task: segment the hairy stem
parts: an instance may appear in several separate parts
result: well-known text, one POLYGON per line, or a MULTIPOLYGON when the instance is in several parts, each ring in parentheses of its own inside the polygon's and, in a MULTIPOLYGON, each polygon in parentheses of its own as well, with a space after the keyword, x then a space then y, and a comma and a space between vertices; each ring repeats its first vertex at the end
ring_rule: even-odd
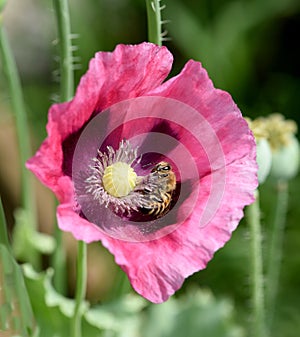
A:
POLYGON ((72 52, 71 33, 70 18, 68 0, 54 0, 54 6, 57 22, 58 32, 58 36, 60 52, 60 91, 60 101, 66 101, 70 100, 73 96, 74 90, 74 77, 72 63, 72 52))
POLYGON ((81 323, 83 311, 83 302, 85 297, 87 277, 87 244, 82 241, 78 241, 77 264, 77 276, 75 302, 75 306, 73 318, 71 322, 71 337, 82 337, 82 330, 81 323))
POLYGON ((148 29, 148 41, 156 44, 160 46, 162 45, 162 41, 161 28, 162 25, 161 12, 162 7, 160 5, 160 1, 158 0, 146 0, 147 13, 148 29))
MULTIPOLYGON (((57 23, 58 32, 60 63, 60 98, 61 102, 70 100, 73 96, 74 92, 74 78, 72 62, 72 55, 71 32, 70 18, 68 0, 54 0, 54 6, 57 23)), ((52 264, 55 271, 53 283, 57 290, 63 294, 66 289, 66 261, 65 252, 63 246, 62 233, 56 224, 54 235, 56 239, 57 247, 52 258, 52 264)))
POLYGON ((24 100, 21 83, 13 54, 4 28, 2 25, 2 21, 0 16, 0 53, 2 61, 2 66, 7 78, 8 87, 11 99, 12 107, 15 117, 18 141, 19 151, 21 166, 21 205, 26 211, 28 219, 28 225, 36 229, 37 224, 36 217, 35 201, 34 192, 31 173, 26 169, 25 164, 26 160, 31 156, 30 145, 30 134, 27 119, 24 100))
POLYGON ((247 207, 247 216, 250 229, 250 233, 251 247, 250 246, 251 262, 250 276, 252 287, 252 298, 253 320, 252 335, 256 337, 266 337, 265 319, 264 296, 263 271, 262 248, 262 239, 260 218, 259 194, 256 190, 256 199, 254 203, 247 207))
POLYGON ((271 329, 274 314, 274 310, 276 306, 276 298, 278 293, 281 264, 283 244, 285 226, 288 203, 288 181, 279 180, 277 183, 277 200, 274 219, 273 224, 271 231, 267 265, 267 275, 266 282, 267 286, 266 293, 267 316, 268 324, 269 329, 271 329))
MULTIPOLYGON (((66 254, 63 245, 63 238, 61 230, 58 227, 57 223, 55 223, 54 231, 54 235, 56 242, 56 247, 55 251, 52 255, 51 263, 54 269, 55 273, 54 272, 53 282, 55 289, 60 293, 64 295, 66 294, 67 288, 67 282, 66 259, 66 254)), ((57 208, 57 203, 55 199, 55 205, 57 208)))

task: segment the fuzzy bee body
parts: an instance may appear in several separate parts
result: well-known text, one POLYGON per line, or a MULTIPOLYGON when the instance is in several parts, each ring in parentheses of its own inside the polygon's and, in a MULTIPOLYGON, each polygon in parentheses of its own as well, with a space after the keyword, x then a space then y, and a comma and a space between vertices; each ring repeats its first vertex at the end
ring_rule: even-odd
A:
POLYGON ((176 177, 174 173, 170 164, 166 162, 160 162, 152 169, 150 174, 148 177, 148 184, 143 190, 145 205, 142 209, 142 212, 149 215, 162 216, 169 209, 172 198, 172 195, 176 187, 176 177))

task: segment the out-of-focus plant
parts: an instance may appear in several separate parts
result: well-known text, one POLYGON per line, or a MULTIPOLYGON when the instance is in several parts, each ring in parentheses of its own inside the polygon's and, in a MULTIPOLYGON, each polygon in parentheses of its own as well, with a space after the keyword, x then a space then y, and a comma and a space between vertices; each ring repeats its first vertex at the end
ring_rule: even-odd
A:
MULTIPOLYGON (((251 247, 244 236, 245 227, 239 226, 231 241, 209 264, 207 270, 188 279, 180 292, 164 304, 152 305, 142 298, 130 293, 128 282, 124 281, 124 273, 120 270, 118 288, 106 297, 115 299, 95 306, 83 300, 85 289, 85 264, 80 265, 77 300, 65 297, 57 279, 59 265, 66 269, 63 259, 60 233, 55 239, 37 231, 34 203, 26 186, 32 187, 22 164, 23 183, 21 208, 15 212, 15 228, 13 238, 14 254, 7 235, 5 220, 0 227, 0 286, 0 332, 7 330, 26 336, 69 336, 75 333, 90 336, 198 336, 199 332, 208 337, 227 336, 286 336, 296 337, 299 329, 298 291, 299 276, 296 250, 300 243, 298 223, 300 216, 296 195, 300 187, 298 174, 299 158, 299 144, 295 135, 296 125, 276 115, 263 119, 256 119, 249 124, 256 136, 259 189, 260 199, 250 209, 251 247), (247 326, 250 308, 246 305, 250 287, 242 285, 247 273, 252 287, 252 305, 251 328, 247 326), (40 272, 36 270, 48 265, 47 257, 42 260, 40 256, 50 254, 55 250, 53 269, 40 272), (217 294, 215 298, 210 291, 188 289, 194 283, 208 286, 217 294), (251 255, 252 267, 250 274, 245 261, 248 249, 251 255), (14 255, 22 261, 30 262, 22 270, 14 260, 14 255), (220 294, 230 296, 232 300, 220 299, 220 294)), ((228 1, 181 1, 166 2, 167 7, 161 18, 162 1, 147 1, 148 13, 156 14, 149 31, 151 41, 161 45, 161 23, 169 32, 162 37, 172 38, 168 45, 175 56, 175 72, 188 57, 203 62, 215 84, 230 91, 244 111, 255 117, 266 114, 274 109, 285 111, 296 119, 299 105, 297 98, 300 84, 289 68, 295 65, 284 60, 291 55, 297 55, 297 50, 282 49, 285 53, 280 52, 271 38, 280 36, 286 23, 300 11, 298 0, 228 1), (267 75, 266 69, 273 69, 267 75), (164 18, 171 19, 168 24, 164 18)), ((118 43, 136 43, 147 39, 145 1, 137 0, 130 3, 122 1, 100 1, 88 0, 83 3, 70 1, 72 25, 80 35, 78 40, 79 50, 70 42, 74 37, 70 32, 70 20, 65 28, 58 19, 58 39, 54 44, 59 48, 60 80, 69 84, 67 72, 72 78, 74 67, 74 51, 81 59, 82 69, 75 73, 75 84, 96 50, 110 50, 118 43)), ((29 155, 26 108, 33 126, 31 130, 39 140, 44 134, 45 113, 50 103, 48 99, 55 89, 48 72, 54 65, 47 65, 38 77, 30 77, 29 67, 20 85, 13 54, 9 48, 7 36, 3 29, 3 16, 1 12, 0 17, 2 50, 1 68, 9 76, 0 78, 1 93, 0 104, 10 96, 18 130, 21 162, 25 162, 29 155)), ((61 101, 72 99, 72 87, 64 84, 59 87, 61 101)), ((40 8, 52 21, 52 11, 41 2, 40 8)), ((85 261, 85 244, 79 246, 79 261, 85 261)), ((0 0, 0 11, 4 11, 6 0, 0 0)), ((33 50, 28 42, 23 50, 33 50)), ((31 20, 38 27, 41 20, 31 20)), ((56 5, 61 6, 64 1, 55 1, 56 5)), ((24 32, 24 41, 28 41, 24 32)))

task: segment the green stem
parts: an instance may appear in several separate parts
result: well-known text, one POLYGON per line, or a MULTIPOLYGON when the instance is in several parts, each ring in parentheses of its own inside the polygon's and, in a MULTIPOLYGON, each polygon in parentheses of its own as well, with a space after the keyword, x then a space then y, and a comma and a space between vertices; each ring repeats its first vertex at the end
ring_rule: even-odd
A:
POLYGON ((57 19, 58 35, 60 51, 60 81, 61 85, 60 98, 61 101, 68 101, 73 97, 74 89, 73 59, 72 53, 71 32, 70 18, 68 2, 67 0, 54 0, 54 7, 57 19))
MULTIPOLYGON (((55 251, 52 255, 52 258, 51 263, 54 269, 55 273, 53 279, 53 284, 56 290, 61 294, 65 295, 67 290, 67 286, 66 255, 65 250, 63 246, 63 239, 62 232, 58 227, 57 223, 55 223, 54 232, 54 236, 56 240, 56 247, 55 251)), ((57 202, 55 199, 55 205, 57 208, 57 202)))
POLYGON ((77 281, 76 285, 75 306, 73 318, 71 322, 71 337, 82 337, 82 332, 81 323, 83 311, 83 302, 85 297, 87 277, 87 247, 86 243, 82 241, 78 241, 77 265, 77 281))
POLYGON ((160 5, 160 0, 146 0, 147 13, 148 29, 148 41, 156 44, 160 46, 162 45, 162 38, 161 25, 162 27, 161 11, 162 7, 160 5))
POLYGON ((284 231, 285 226, 288 203, 288 181, 279 180, 277 183, 277 201, 274 220, 273 225, 271 229, 269 251, 267 265, 267 275, 266 282, 267 280, 266 301, 267 308, 268 318, 267 316, 269 330, 271 328, 274 314, 274 310, 276 305, 276 298, 278 293, 281 265, 284 231))
POLYGON ((119 299, 121 297, 126 294, 128 294, 131 288, 130 283, 125 272, 120 268, 118 268, 115 279, 114 285, 111 292, 110 297, 111 300, 119 299))
MULTIPOLYGON (((72 54, 71 31, 69 8, 67 0, 53 0, 58 29, 58 33, 60 61, 60 101, 68 101, 73 97, 74 91, 74 78, 72 60, 72 54)), ((52 258, 52 264, 55 271, 53 282, 55 287, 60 293, 64 294, 66 289, 66 261, 65 252, 63 246, 62 232, 59 229, 56 222, 54 234, 57 246, 52 258)))
POLYGON ((250 229, 250 235, 251 245, 250 249, 251 259, 251 264, 250 275, 252 286, 252 297, 253 319, 253 327, 252 332, 253 336, 258 337, 266 337, 265 320, 264 296, 263 273, 262 248, 262 239, 260 218, 259 194, 257 190, 256 198, 255 202, 247 207, 247 213, 248 221, 250 229))
POLYGON ((7 225, 5 215, 1 198, 0 199, 0 244, 3 244, 10 252, 11 250, 11 246, 9 241, 7 229, 7 225))
POLYGON ((25 164, 26 160, 31 156, 29 135, 30 134, 27 122, 27 118, 21 84, 13 54, 11 50, 7 36, 0 17, 0 52, 3 68, 7 78, 8 87, 11 98, 12 106, 15 116, 18 141, 21 165, 21 186, 22 184, 21 193, 22 193, 21 200, 21 205, 27 212, 28 220, 28 224, 36 228, 37 224, 36 217, 35 200, 34 195, 33 184, 31 180, 30 172, 26 169, 25 164))

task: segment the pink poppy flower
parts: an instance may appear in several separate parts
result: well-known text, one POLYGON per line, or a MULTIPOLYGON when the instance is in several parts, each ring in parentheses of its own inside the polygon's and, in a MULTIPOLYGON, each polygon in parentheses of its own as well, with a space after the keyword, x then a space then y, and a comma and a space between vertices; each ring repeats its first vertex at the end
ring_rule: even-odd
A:
POLYGON ((54 105, 50 108, 47 128, 48 136, 35 155, 27 163, 27 167, 47 186, 56 194, 60 203, 57 209, 58 224, 61 229, 72 233, 76 239, 88 242, 100 240, 115 257, 116 262, 127 274, 134 289, 144 297, 155 303, 163 302, 179 288, 186 277, 204 268, 215 252, 227 242, 243 215, 243 208, 254 200, 253 192, 257 186, 254 138, 236 105, 228 93, 214 88, 211 81, 199 62, 189 61, 180 74, 163 83, 171 68, 172 56, 166 48, 147 43, 132 46, 118 45, 113 53, 99 52, 91 61, 87 73, 82 77, 74 98, 69 102, 54 105))

